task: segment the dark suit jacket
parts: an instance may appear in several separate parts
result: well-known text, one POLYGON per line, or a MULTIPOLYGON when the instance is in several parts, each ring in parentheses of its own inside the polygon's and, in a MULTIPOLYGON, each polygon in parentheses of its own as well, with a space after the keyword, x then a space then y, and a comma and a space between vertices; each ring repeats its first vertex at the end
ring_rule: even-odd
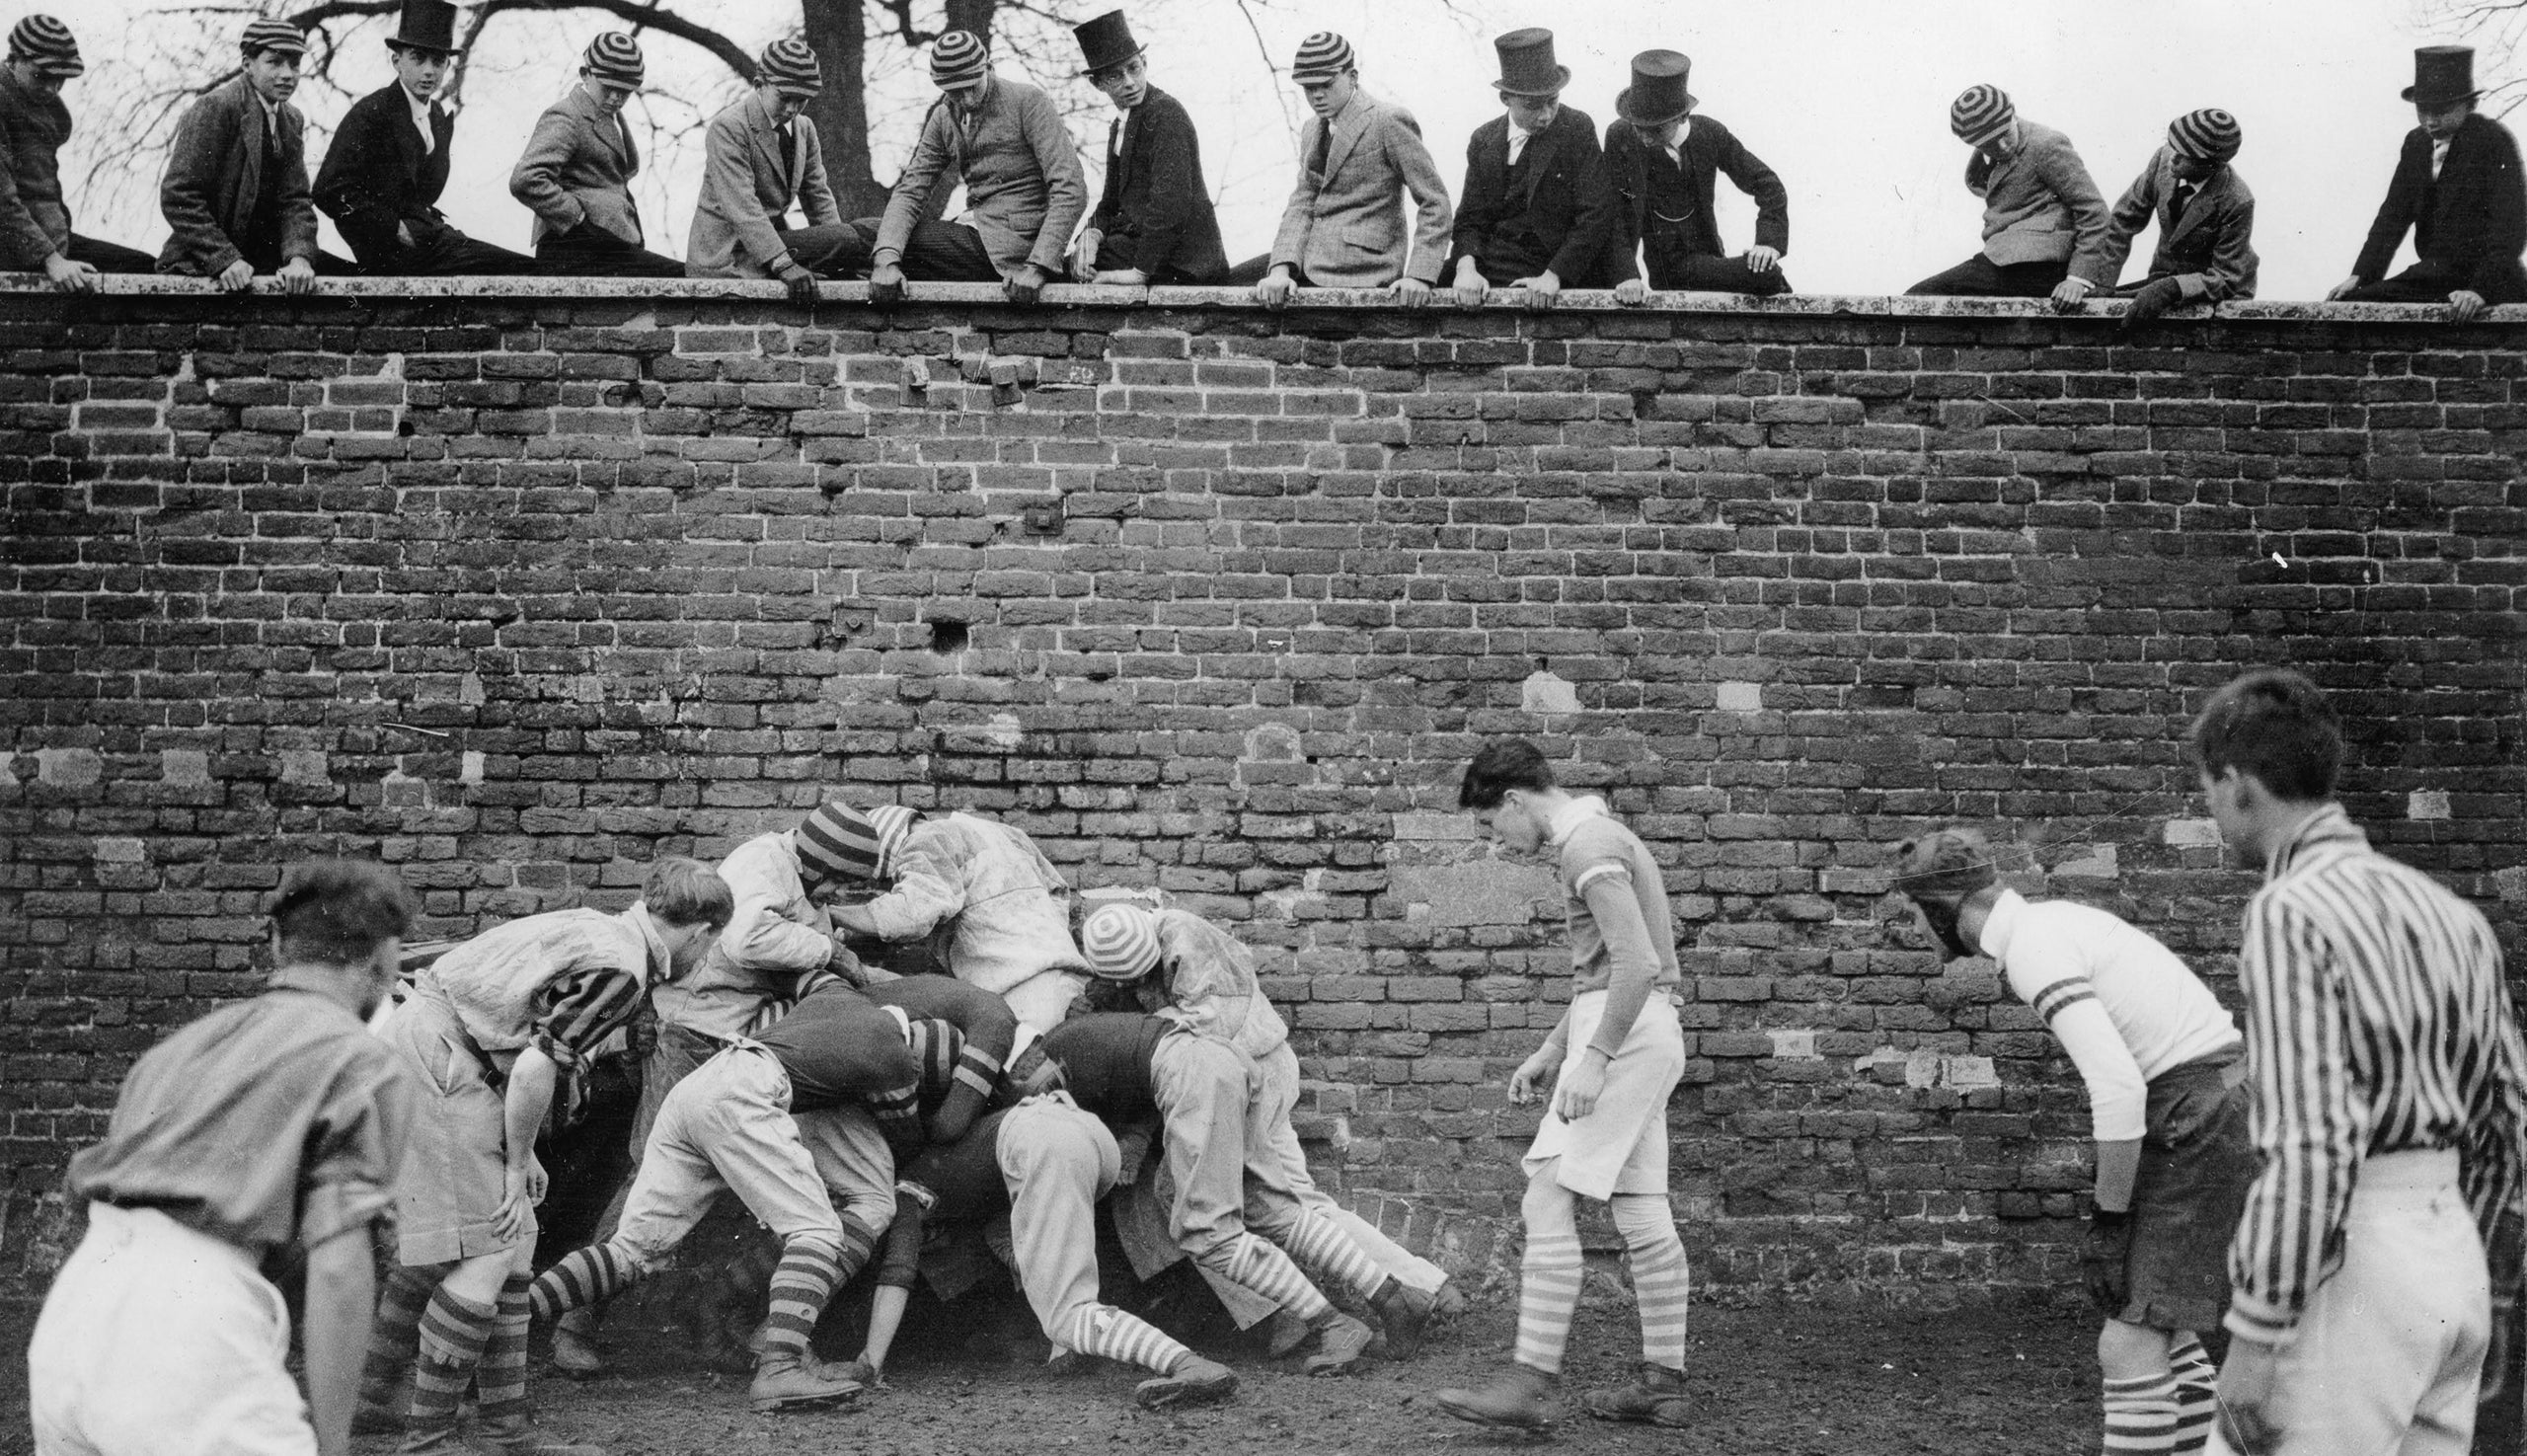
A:
POLYGON ((270 177, 264 172, 266 115, 251 85, 242 75, 208 94, 188 113, 177 133, 161 185, 162 211, 173 231, 157 260, 160 271, 214 277, 240 259, 238 241, 250 230, 258 201, 268 187, 277 194, 282 258, 315 260, 318 250, 318 231, 304 156, 304 117, 293 106, 283 103, 277 111, 277 166, 270 177))
POLYGON ((2155 218, 2161 234, 2146 278, 2175 277, 2184 299, 2214 301, 2255 296, 2259 259, 2250 244, 2254 218, 2254 198, 2233 167, 2222 166, 2199 186, 2181 216, 2175 210, 2176 178, 2173 149, 2163 145, 2111 210, 2106 238, 2100 253, 2102 273, 2109 284, 2119 275, 2135 236, 2155 218))
POLYGON ((0 263, 14 270, 39 270, 45 258, 68 247, 72 227, 58 173, 57 152, 71 132, 71 115, 61 98, 19 85, 11 74, 0 68, 0 263))
MULTIPOLYGON (((1726 257, 1713 211, 1717 176, 1722 173, 1757 202, 1756 244, 1788 253, 1787 191, 1777 176, 1716 119, 1697 114, 1681 151, 1687 191, 1694 204, 1686 226, 1688 251, 1695 256, 1726 257)), ((1639 276, 1637 256, 1648 217, 1647 150, 1631 126, 1619 120, 1608 128, 1602 163, 1590 187, 1589 208, 1580 228, 1605 269, 1599 280, 1610 285, 1639 276)))
POLYGON ((1603 157, 1594 121, 1589 115, 1566 104, 1549 126, 1529 140, 1522 155, 1525 183, 1516 192, 1511 190, 1508 154, 1509 126, 1505 114, 1477 128, 1468 145, 1466 177, 1455 221, 1454 242, 1444 278, 1462 258, 1471 256, 1486 274, 1530 275, 1549 268, 1567 286, 1595 287, 1598 257, 1578 227, 1585 209, 1587 181, 1603 157))
POLYGON ((1119 146, 1110 154, 1101 198, 1089 225, 1109 239, 1133 239, 1132 266, 1162 283, 1208 283, 1221 277, 1229 270, 1212 201, 1205 188, 1194 128, 1183 105, 1155 86, 1120 124, 1119 146))
POLYGON ((401 84, 392 84, 353 103, 325 156, 314 188, 316 204, 333 218, 359 261, 366 265, 397 253, 396 225, 408 222, 417 243, 446 228, 435 206, 448 178, 453 119, 442 106, 431 106, 433 147, 424 152, 401 84))
POLYGON ((2352 273, 2365 283, 2384 276, 2408 229, 2413 229, 2420 261, 2449 268, 2478 292, 2516 292, 2522 249, 2527 249, 2527 198, 2517 145, 2505 127, 2477 114, 2468 117, 2453 137, 2435 185, 2430 175, 2431 145, 2427 132, 2415 127, 2406 139, 2390 188, 2352 273))

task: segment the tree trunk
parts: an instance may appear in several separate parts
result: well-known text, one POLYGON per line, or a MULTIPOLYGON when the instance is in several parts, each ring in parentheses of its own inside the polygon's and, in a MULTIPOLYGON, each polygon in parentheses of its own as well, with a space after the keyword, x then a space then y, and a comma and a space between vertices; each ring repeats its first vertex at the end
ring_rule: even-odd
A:
POLYGON ((846 218, 866 218, 881 214, 888 191, 874 179, 869 141, 865 80, 866 34, 862 0, 802 0, 804 39, 817 56, 828 85, 809 105, 806 113, 816 127, 829 179, 846 218))
POLYGON ((946 29, 967 31, 989 41, 997 0, 946 0, 946 29))

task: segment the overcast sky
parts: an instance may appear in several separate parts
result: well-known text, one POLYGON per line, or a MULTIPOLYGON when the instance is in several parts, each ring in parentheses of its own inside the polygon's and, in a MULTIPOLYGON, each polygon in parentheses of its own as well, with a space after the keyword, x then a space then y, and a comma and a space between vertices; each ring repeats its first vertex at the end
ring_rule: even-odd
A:
MULTIPOLYGON (((1453 192, 1471 130, 1495 113, 1493 36, 1524 25, 1549 25, 1573 78, 1565 100, 1605 124, 1634 51, 1658 45, 1686 51, 1700 103, 1783 177, 1792 198, 1788 273, 1800 292, 1891 293, 1977 251, 1979 206, 1960 182, 1967 153, 1945 126, 1949 100, 1974 82, 1999 84, 2028 115, 2069 134, 2109 201, 2129 183, 2181 112, 2223 105, 2240 116, 2247 140, 2237 166, 2257 195, 2262 297, 2314 298, 2346 275, 2414 115, 2397 93, 2412 80, 2412 48, 2430 41, 2412 0, 1792 0, 1691 5, 1669 0, 1252 0, 1252 25, 1235 0, 1147 0, 1129 7, 1157 81, 1191 110, 1232 261, 1264 251, 1295 167, 1296 90, 1264 63, 1284 67, 1305 33, 1331 27, 1353 41, 1367 89, 1415 113, 1453 192)), ((601 25, 595 16, 504 17, 490 31, 468 83, 445 210, 469 234, 523 250, 530 216, 506 194, 506 176, 538 112, 570 86, 577 49, 601 25)), ((735 93, 724 66, 678 40, 647 37, 652 86, 692 99, 693 109, 660 99, 651 115, 667 128, 638 194, 652 241, 681 253, 700 170, 698 117, 735 93)), ((82 125, 143 60, 144 38, 167 33, 172 0, 51 0, 77 30, 91 68, 67 93, 82 125)), ((151 187, 82 187, 80 165, 68 167, 81 231, 152 248, 166 235, 151 187)), ((922 73, 895 56, 875 87, 872 120, 881 178, 900 165, 931 92, 922 73)), ((674 8, 718 24, 751 50, 795 25, 797 7, 782 0, 691 0, 674 8)), ((339 75, 357 92, 392 79, 374 32, 351 40, 339 75)), ((1074 132, 1094 173, 1109 119, 1102 99, 1073 83, 1074 132)), ((1732 252, 1751 243, 1752 210, 1722 182, 1722 224, 1732 252)), ((340 117, 342 100, 312 91, 303 99, 320 129, 340 117)), ((1110 7, 1105 0, 1065 4, 1074 21, 1110 7)), ((2146 264, 2146 236, 2129 269, 2146 264)))

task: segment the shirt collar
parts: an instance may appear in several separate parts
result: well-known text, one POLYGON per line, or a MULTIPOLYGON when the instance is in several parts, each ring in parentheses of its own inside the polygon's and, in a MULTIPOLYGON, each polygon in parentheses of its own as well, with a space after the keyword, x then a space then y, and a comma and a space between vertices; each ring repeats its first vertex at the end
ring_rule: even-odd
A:
POLYGON ((644 978, 645 984, 664 981, 670 968, 669 954, 655 922, 644 902, 637 901, 621 916, 642 935, 648 958, 644 978))
POLYGON ((417 123, 425 129, 429 128, 433 115, 434 102, 421 100, 399 82, 396 86, 417 123))
POLYGON ((2266 881, 2279 879, 2333 853, 2365 851, 2370 846, 2365 832, 2356 826, 2337 803, 2329 802, 2299 824, 2287 839, 2275 847, 2266 867, 2266 881))
POLYGON ((1577 827, 1589 818, 1608 814, 1607 806, 1602 798, 1595 796, 1580 796, 1574 798, 1552 815, 1547 825, 1548 840, 1557 846, 1564 842, 1577 827))
POLYGON ((1983 955, 2004 961, 2028 902, 2018 891, 2004 887, 1990 909, 1977 938, 1983 955))

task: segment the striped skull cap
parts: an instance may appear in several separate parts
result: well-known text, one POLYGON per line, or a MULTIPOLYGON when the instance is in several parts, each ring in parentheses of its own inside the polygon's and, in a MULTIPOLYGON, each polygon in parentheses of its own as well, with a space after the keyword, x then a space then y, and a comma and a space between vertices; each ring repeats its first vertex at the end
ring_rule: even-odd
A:
POLYGON ((1081 948, 1091 970, 1102 979, 1131 981, 1148 973, 1157 964, 1161 952, 1157 917, 1147 909, 1134 904, 1112 903, 1099 907, 1084 920, 1081 930, 1081 948))
POLYGON ((866 815, 878 834, 879 866, 879 878, 888 878, 894 870, 901 850, 918 815, 914 809, 896 805, 883 805, 869 810, 866 815))
POLYGON ((241 37, 240 45, 243 54, 250 56, 268 50, 293 55, 303 55, 308 47, 302 31, 281 20, 267 18, 258 20, 249 25, 241 37))
POLYGON ((880 831, 870 818, 845 804, 829 803, 819 807, 796 830, 795 843, 804 876, 812 881, 878 878, 882 864, 880 831))
POLYGON ((600 33, 583 51, 582 68, 590 78, 601 83, 637 89, 643 86, 646 74, 645 57, 634 37, 627 33, 600 33))
POLYGON ((2015 106, 2006 93, 1991 85, 1976 85, 1961 93, 1952 105, 1950 116, 1952 130, 1959 139, 1972 146, 1980 146, 2002 133, 2016 118, 2015 106))
POLYGON ((1997 881, 1990 843, 1980 831, 1969 828, 1946 828, 1908 840, 1896 846, 1893 888, 1912 896, 1962 897, 1997 881))
POLYGON ((1320 32, 1308 36, 1301 44, 1291 67, 1292 80, 1303 86, 1311 82, 1326 82, 1356 65, 1354 52, 1348 40, 1334 32, 1320 32))
POLYGON ((902 1021, 906 1044, 920 1066, 920 1086, 925 1089, 944 1089, 951 1086, 965 1045, 962 1032, 945 1019, 915 1019, 907 1017, 902 1021))
POLYGON ((30 14, 14 26, 9 34, 8 58, 30 62, 40 74, 65 78, 83 75, 85 67, 72 33, 63 22, 49 15, 30 14))
POLYGON ((793 37, 773 41, 761 52, 758 61, 758 81, 788 95, 812 96, 821 92, 824 87, 820 64, 813 50, 803 41, 793 37))
POLYGON ((985 41, 970 32, 959 30, 943 35, 933 47, 930 63, 931 78, 941 90, 957 89, 980 81, 989 73, 989 49, 985 41))
POLYGON ((2171 123, 2168 134, 2170 145, 2180 154, 2199 161, 2224 163, 2235 157, 2242 145, 2242 129, 2236 117, 2224 109, 2208 108, 2189 113, 2177 118, 2171 123))

